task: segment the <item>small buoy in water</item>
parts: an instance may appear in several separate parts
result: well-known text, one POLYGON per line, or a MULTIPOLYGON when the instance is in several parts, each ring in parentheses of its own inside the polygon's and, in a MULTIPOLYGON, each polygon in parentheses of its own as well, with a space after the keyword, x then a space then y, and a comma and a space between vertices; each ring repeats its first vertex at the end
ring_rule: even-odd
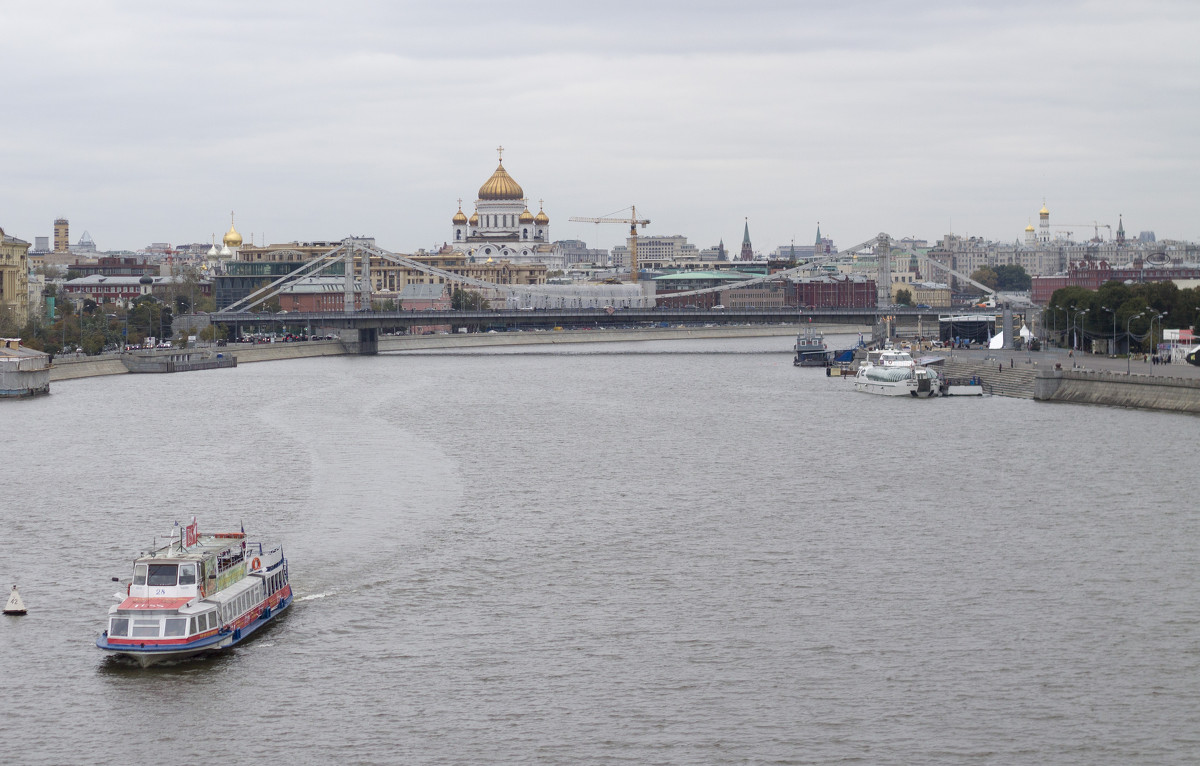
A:
POLYGON ((16 585, 13 585, 11 592, 5 607, 3 613, 7 615, 26 615, 26 608, 21 598, 16 585))

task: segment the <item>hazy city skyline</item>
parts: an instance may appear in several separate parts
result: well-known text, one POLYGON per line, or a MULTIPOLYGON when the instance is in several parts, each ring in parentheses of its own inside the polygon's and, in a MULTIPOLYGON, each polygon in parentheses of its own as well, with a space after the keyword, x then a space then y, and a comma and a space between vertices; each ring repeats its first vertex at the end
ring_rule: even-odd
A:
POLYGON ((756 250, 811 243, 817 226, 845 246, 882 232, 933 240, 947 233, 1015 241, 1045 201, 1054 222, 1090 238, 1094 221, 1115 226, 1122 213, 1129 236, 1150 228, 1161 238, 1200 240, 1194 186, 1200 161, 1197 145, 1200 6, 1184 2, 963 3, 617 2, 595 8, 532 2, 506 9, 491 3, 207 3, 198 8, 142 2, 113 5, 52 1, 0 10, 7 37, 0 54, 6 88, 5 168, 0 228, 27 241, 51 234, 55 217, 69 218, 73 244, 86 229, 102 250, 138 249, 154 241, 206 242, 228 229, 230 209, 247 241, 319 240, 366 234, 390 249, 409 251, 447 241, 459 197, 467 214, 502 145, 505 164, 535 210, 543 198, 553 239, 580 239, 603 249, 624 242, 624 226, 568 223, 569 216, 602 216, 633 204, 654 222, 644 234, 682 234, 702 249, 721 240, 736 251, 747 216, 756 250))

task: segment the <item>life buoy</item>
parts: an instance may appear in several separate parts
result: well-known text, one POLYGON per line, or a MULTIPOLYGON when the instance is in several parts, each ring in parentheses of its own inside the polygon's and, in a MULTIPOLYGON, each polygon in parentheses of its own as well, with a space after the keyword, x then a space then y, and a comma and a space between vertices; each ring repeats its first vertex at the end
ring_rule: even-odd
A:
POLYGON ((251 565, 251 569, 252 571, 260 569, 261 565, 260 559, 256 557, 252 560, 251 565))

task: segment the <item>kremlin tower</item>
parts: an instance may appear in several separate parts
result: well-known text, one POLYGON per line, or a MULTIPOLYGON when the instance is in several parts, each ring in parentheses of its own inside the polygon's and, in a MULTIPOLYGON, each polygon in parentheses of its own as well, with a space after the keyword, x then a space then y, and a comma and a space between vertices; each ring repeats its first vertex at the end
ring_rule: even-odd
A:
POLYGON ((745 261, 750 261, 754 259, 754 255, 748 229, 748 218, 747 216, 745 225, 744 234, 740 255, 740 260, 745 261))

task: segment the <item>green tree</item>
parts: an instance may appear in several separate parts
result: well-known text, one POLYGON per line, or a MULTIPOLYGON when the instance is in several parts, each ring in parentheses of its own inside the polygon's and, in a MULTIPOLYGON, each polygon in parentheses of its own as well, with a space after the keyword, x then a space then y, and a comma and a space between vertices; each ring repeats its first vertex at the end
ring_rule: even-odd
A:
POLYGON ((143 296, 136 299, 128 314, 129 343, 140 343, 149 335, 160 339, 172 337, 173 332, 172 328, 173 314, 170 308, 152 296, 143 296))
POLYGON ((1032 283, 1032 278, 1021 265, 1003 265, 995 267, 994 271, 997 276, 997 283, 994 288, 1005 291, 1027 291, 1031 289, 1032 283))
POLYGON ((905 306, 912 306, 912 293, 907 289, 899 289, 896 293, 896 303, 905 306))
POLYGON ((228 331, 225 327, 220 325, 211 324, 201 329, 198 334, 198 339, 204 341, 210 341, 227 339, 228 335, 228 331))
POLYGON ((480 293, 475 291, 469 291, 459 288, 455 288, 451 295, 451 308, 455 310, 473 311, 482 310, 486 307, 486 301, 480 293))

